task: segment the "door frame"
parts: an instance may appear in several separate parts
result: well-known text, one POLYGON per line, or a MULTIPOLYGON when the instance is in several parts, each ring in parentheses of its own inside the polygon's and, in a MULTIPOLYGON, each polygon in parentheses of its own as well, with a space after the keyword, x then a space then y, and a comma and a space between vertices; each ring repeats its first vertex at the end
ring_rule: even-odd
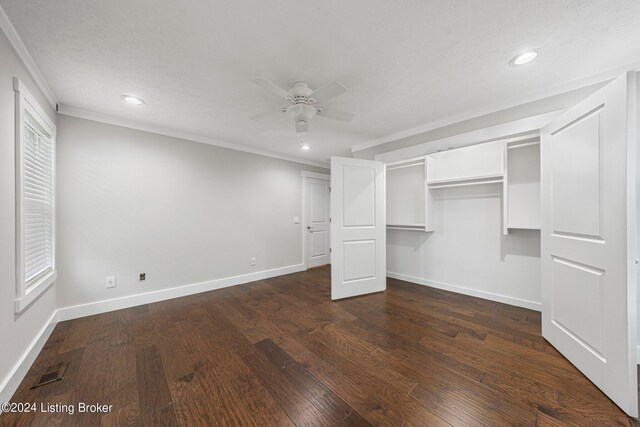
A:
MULTIPOLYGON (((308 179, 310 178, 324 180, 330 183, 330 174, 321 173, 302 170, 301 172, 302 198, 301 220, 302 248, 302 263, 304 267, 304 271, 308 269, 307 251, 307 243, 308 233, 305 227, 308 214, 307 210, 308 208, 308 179)), ((330 234, 328 239, 331 239, 330 234)))

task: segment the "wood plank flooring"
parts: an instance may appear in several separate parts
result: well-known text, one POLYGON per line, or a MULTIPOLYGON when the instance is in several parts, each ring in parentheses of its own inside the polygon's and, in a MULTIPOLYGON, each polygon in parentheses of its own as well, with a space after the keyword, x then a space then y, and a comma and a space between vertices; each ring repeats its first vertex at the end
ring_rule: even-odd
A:
POLYGON ((2 414, 1 426, 59 425, 100 426, 281 426, 304 425, 314 426, 369 425, 415 426, 536 425, 543 426, 636 425, 540 336, 540 313, 389 279, 386 292, 331 303, 329 268, 323 268, 211 292, 59 323, 12 401, 56 404, 100 403, 114 406, 106 413, 64 413, 2 414), (69 362, 65 379, 30 391, 29 387, 48 367, 62 361, 69 362))

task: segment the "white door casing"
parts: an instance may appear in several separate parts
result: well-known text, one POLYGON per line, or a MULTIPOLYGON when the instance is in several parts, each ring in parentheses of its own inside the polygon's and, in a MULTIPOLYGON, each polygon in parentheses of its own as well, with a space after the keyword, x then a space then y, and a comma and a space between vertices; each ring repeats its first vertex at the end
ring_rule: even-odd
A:
POLYGON ((306 206, 304 230, 306 234, 306 246, 307 268, 329 264, 330 258, 329 193, 329 180, 313 178, 306 178, 306 206))
POLYGON ((630 416, 638 417, 636 366, 635 354, 636 348, 635 197, 635 152, 636 148, 635 101, 635 73, 630 73, 615 80, 582 102, 568 110, 543 129, 541 134, 542 284, 542 329, 544 337, 630 416))
POLYGON ((338 157, 331 157, 331 195, 330 199, 332 248, 331 255, 331 296, 333 300, 386 290, 386 236, 385 167, 382 162, 338 157))

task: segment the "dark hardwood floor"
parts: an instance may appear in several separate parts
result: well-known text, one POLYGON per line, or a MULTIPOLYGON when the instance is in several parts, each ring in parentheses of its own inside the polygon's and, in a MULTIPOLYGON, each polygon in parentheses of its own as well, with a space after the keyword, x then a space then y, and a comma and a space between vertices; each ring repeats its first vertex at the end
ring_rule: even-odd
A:
POLYGON ((346 425, 443 426, 499 425, 584 426, 629 425, 633 422, 540 336, 540 313, 389 279, 387 292, 333 302, 329 298, 329 270, 324 268, 211 292, 60 323, 11 401, 75 404, 79 402, 113 405, 110 413, 73 413, 2 414, 0 422, 8 426, 47 425, 241 426, 346 425), (49 366, 67 360, 68 368, 64 380, 32 390, 28 389, 49 366))

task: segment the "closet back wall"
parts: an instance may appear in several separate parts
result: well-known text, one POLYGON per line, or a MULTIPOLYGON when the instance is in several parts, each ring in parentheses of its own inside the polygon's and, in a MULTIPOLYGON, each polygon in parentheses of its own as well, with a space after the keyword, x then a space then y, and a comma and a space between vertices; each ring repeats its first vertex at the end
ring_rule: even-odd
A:
POLYGON ((389 276, 539 310, 541 298, 540 281, 540 232, 533 230, 512 230, 506 237, 502 230, 502 184, 486 184, 474 186, 439 189, 434 192, 435 231, 431 233, 411 231, 391 230, 387 231, 387 267, 389 276))
POLYGON ((62 308, 268 270, 277 269, 282 274, 302 264, 301 225, 292 223, 293 216, 301 216, 301 170, 327 173, 324 169, 96 122, 67 116, 58 116, 58 306, 62 308), (105 276, 117 277, 116 288, 106 289, 105 276), (258 264, 252 267, 249 260, 255 255, 258 264), (147 274, 144 282, 139 282, 139 272, 147 274))

